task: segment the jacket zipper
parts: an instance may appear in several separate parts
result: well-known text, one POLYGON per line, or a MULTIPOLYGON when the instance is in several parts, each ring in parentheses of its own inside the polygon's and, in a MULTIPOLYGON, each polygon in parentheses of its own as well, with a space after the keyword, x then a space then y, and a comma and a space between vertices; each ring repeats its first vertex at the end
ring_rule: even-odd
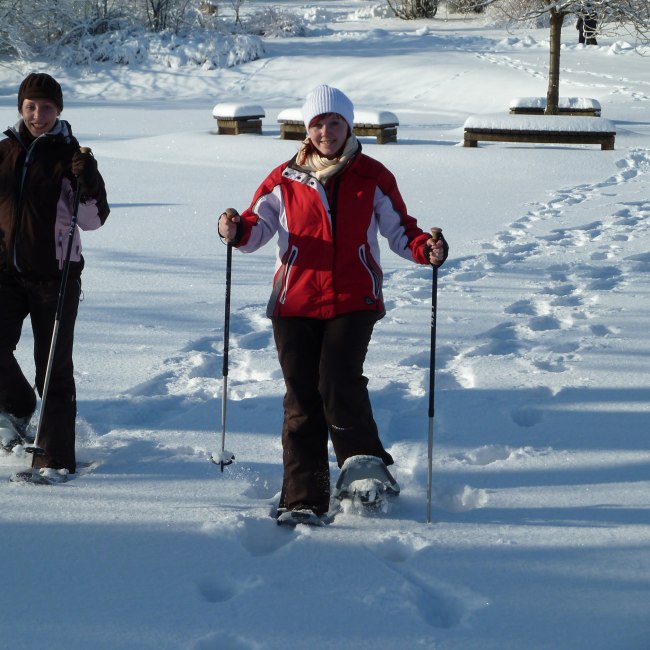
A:
POLYGON ((326 194, 328 198, 331 223, 333 240, 335 240, 336 234, 336 225, 338 201, 339 188, 341 180, 340 172, 332 179, 332 184, 329 189, 326 187, 326 194))
POLYGON ((14 268, 19 272, 22 272, 18 264, 17 254, 18 240, 20 236, 22 227, 22 219, 24 199, 24 192, 28 171, 32 161, 32 156, 35 140, 29 147, 25 147, 21 140, 18 140, 25 150, 25 159, 23 163, 18 199, 16 207, 14 228, 11 255, 14 268))

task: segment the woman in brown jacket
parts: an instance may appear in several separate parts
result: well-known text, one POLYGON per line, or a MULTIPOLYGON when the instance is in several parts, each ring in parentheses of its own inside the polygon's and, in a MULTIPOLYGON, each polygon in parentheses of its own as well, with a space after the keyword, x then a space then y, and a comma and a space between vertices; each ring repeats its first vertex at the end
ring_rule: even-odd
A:
MULTIPOLYGON (((18 91, 18 108, 21 118, 15 126, 5 131, 6 138, 0 142, 0 418, 0 426, 16 435, 2 437, 2 446, 7 451, 28 440, 27 428, 36 406, 36 394, 17 363, 14 352, 19 342, 24 320, 29 314, 33 333, 37 391, 42 396, 51 344, 76 195, 79 190, 78 225, 84 231, 102 226, 109 213, 104 183, 91 152, 81 150, 68 122, 58 118, 64 106, 61 85, 47 73, 32 73, 23 80, 18 91)), ((38 444, 42 451, 33 457, 34 476, 38 481, 59 480, 76 470, 75 445, 76 393, 72 361, 74 329, 81 289, 80 277, 84 264, 78 230, 74 231, 65 297, 62 304, 45 410, 41 417, 38 444)))

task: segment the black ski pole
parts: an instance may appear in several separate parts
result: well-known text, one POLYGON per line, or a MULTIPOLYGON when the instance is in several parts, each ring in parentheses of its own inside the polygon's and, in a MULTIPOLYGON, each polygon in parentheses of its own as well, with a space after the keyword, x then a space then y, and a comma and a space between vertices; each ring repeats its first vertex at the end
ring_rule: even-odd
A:
MULTIPOLYGON (((436 337, 437 319, 437 290, 438 268, 433 266, 432 283, 431 314, 430 343, 429 389, 428 416, 428 460, 427 483, 427 498, 426 523, 429 524, 431 520, 432 475, 433 451, 434 396, 435 390, 436 337)), ((432 236, 436 241, 441 237, 442 233, 441 229, 432 227, 431 232, 432 236)))
POLYGON ((223 358, 222 373, 222 397, 221 420, 222 431, 221 438, 221 450, 218 459, 213 455, 210 457, 212 462, 219 465, 222 473, 225 466, 232 464, 235 458, 233 454, 225 450, 226 424, 228 382, 229 350, 230 308, 232 265, 232 243, 227 243, 226 274, 225 301, 223 358))
MULTIPOLYGON (((81 192, 81 185, 78 181, 74 197, 73 210, 69 230, 67 247, 55 314, 54 323, 43 388, 39 418, 34 442, 24 448, 26 452, 36 455, 44 455, 45 451, 38 443, 44 418, 54 357, 68 279, 73 242, 78 220, 78 215, 81 192)), ((85 153, 91 150, 86 147, 81 147, 80 152, 85 153)))

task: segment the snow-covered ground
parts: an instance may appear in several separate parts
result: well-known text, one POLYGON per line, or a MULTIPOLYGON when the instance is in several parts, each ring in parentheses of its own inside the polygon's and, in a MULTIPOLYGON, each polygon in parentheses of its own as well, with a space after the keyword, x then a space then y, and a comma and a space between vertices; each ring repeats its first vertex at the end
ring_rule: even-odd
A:
MULTIPOLYGON (((6 125, 16 121, 15 94, 20 79, 32 68, 51 71, 64 85, 65 116, 82 143, 93 148, 107 182, 112 213, 104 229, 85 235, 84 297, 78 322, 75 362, 79 397, 78 458, 96 466, 63 486, 41 487, 0 483, 0 536, 4 561, 0 581, 0 645, 7 648, 248 650, 298 648, 481 650, 648 650, 650 646, 650 374, 649 369, 650 65, 624 41, 601 37, 599 47, 579 47, 572 23, 565 26, 560 94, 595 98, 617 130, 615 150, 563 145, 481 144, 478 149, 462 148, 462 126, 469 115, 505 112, 514 97, 545 96, 549 41, 544 30, 507 31, 440 12, 434 20, 409 23, 375 16, 368 1, 340 0, 306 11, 313 36, 265 41, 265 58, 227 69, 140 67, 61 70, 41 63, 0 66, 0 108, 6 125), (440 273, 433 471, 433 522, 426 525, 427 449, 431 272, 385 252, 387 317, 377 326, 366 369, 381 435, 393 456, 402 494, 387 514, 373 518, 342 514, 327 528, 280 529, 269 516, 281 482, 280 424, 283 387, 265 309, 275 253, 270 245, 253 256, 234 255, 227 441, 237 460, 222 472, 207 457, 220 447, 225 250, 215 233, 216 216, 226 207, 244 208, 267 171, 296 152, 296 142, 279 140, 278 112, 300 105, 307 91, 322 81, 343 88, 360 108, 393 111, 400 119, 397 144, 382 145, 363 137, 364 150, 394 171, 410 210, 423 227, 442 226, 451 246, 451 257, 440 273), (262 136, 216 136, 211 111, 216 102, 260 103, 266 111, 262 136)), ((19 455, 0 457, 1 481, 27 462, 19 455)), ((28 323, 18 354, 31 375, 31 341, 28 323)))

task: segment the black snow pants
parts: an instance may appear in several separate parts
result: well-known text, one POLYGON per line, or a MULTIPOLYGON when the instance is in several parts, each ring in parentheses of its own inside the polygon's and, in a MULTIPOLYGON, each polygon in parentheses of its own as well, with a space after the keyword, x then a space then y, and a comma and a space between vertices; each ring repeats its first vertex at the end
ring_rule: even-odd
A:
MULTIPOLYGON (((23 373, 14 355, 21 336, 23 321, 30 315, 34 344, 34 357, 37 391, 42 397, 61 280, 33 281, 14 275, 2 274, 0 278, 0 409, 21 418, 31 416, 36 406, 36 397, 33 389, 23 373)), ((45 451, 45 455, 34 455, 33 467, 67 468, 72 474, 76 471, 75 447, 76 391, 73 370, 73 347, 74 331, 81 289, 80 279, 70 277, 67 283, 65 298, 61 315, 49 386, 38 443, 45 451)))
POLYGON ((330 484, 328 454, 328 434, 331 439, 339 468, 349 456, 362 454, 380 457, 388 466, 394 461, 381 444, 367 389, 368 380, 363 374, 363 366, 377 315, 373 312, 355 312, 326 320, 293 317, 273 319, 273 331, 286 388, 284 400, 284 420, 282 434, 284 475, 280 507, 289 509, 310 508, 320 515, 329 510, 330 484))

